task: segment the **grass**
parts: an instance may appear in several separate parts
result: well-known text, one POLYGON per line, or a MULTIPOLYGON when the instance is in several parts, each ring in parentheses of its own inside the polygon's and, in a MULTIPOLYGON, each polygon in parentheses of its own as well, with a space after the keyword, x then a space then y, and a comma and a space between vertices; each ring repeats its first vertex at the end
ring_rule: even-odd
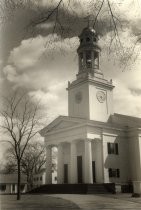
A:
POLYGON ((0 210, 67 210, 71 209, 72 210, 76 210, 80 209, 77 205, 70 201, 59 198, 52 197, 48 195, 38 194, 39 195, 25 194, 27 195, 22 195, 21 200, 19 201, 16 200, 16 195, 1 195, 0 201, 1 200, 0 206, 0 210))

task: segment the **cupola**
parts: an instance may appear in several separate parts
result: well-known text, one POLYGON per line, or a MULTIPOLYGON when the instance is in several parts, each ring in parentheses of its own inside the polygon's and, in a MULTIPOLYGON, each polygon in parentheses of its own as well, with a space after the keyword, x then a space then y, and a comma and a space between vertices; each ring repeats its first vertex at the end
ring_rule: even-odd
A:
POLYGON ((80 44, 77 50, 79 61, 79 71, 77 76, 78 80, 79 78, 88 76, 95 77, 93 76, 99 77, 103 77, 103 75, 99 67, 99 57, 101 49, 99 45, 98 44, 98 35, 94 29, 90 27, 85 27, 79 37, 80 43, 80 44))

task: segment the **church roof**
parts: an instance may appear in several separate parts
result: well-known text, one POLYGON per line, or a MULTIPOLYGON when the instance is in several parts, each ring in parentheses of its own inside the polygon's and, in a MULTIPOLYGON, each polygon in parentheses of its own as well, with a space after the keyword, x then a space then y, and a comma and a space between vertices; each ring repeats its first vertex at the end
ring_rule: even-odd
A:
POLYGON ((119 124, 122 126, 126 126, 134 128, 136 127, 140 127, 141 129, 141 118, 131 116, 114 113, 116 114, 112 115, 111 116, 109 120, 110 121, 114 123, 119 124))
POLYGON ((52 131, 53 128, 62 129, 67 129, 68 127, 72 127, 74 126, 87 124, 91 125, 95 127, 103 128, 116 129, 134 128, 141 128, 141 118, 134 117, 130 116, 123 115, 115 113, 116 114, 111 115, 108 120, 107 122, 103 122, 92 120, 90 120, 82 118, 66 116, 60 116, 58 117, 40 131, 41 136, 43 136, 49 132, 52 131), (60 126, 61 124, 62 122, 62 126, 60 126))

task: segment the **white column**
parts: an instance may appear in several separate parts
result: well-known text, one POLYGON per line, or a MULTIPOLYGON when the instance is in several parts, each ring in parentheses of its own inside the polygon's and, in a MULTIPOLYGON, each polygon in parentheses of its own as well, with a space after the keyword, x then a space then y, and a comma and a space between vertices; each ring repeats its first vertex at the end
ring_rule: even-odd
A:
POLYGON ((52 182, 52 149, 50 145, 46 147, 46 184, 51 184, 52 182))
POLYGON ((57 163, 58 161, 57 166, 57 182, 58 184, 62 184, 64 181, 64 175, 63 171, 64 169, 63 156, 63 145, 60 143, 58 146, 58 150, 57 163))
POLYGON ((70 151, 70 183, 74 184, 78 182, 77 179, 77 154, 76 143, 75 142, 71 142, 70 151))
POLYGON ((17 184, 15 184, 15 193, 17 193, 17 184))
POLYGON ((91 144, 91 140, 87 139, 84 141, 84 148, 85 146, 84 151, 84 183, 93 183, 92 168, 92 151, 91 144))

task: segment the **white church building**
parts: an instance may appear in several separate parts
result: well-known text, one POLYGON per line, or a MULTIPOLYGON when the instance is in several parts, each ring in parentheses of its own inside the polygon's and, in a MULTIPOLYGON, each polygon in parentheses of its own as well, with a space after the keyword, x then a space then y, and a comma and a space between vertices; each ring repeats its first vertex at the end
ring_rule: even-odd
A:
POLYGON ((52 152, 52 147, 57 146, 58 150, 58 155, 57 159, 58 163, 57 182, 58 184, 62 184, 66 183, 71 184, 84 183, 88 184, 97 183, 115 183, 121 185, 131 183, 133 183, 134 193, 141 193, 141 119, 139 118, 122 115, 114 113, 113 108, 113 91, 114 87, 111 80, 109 81, 105 78, 99 66, 99 58, 101 49, 98 43, 98 36, 94 29, 87 27, 85 27, 79 37, 80 44, 77 50, 79 61, 79 70, 75 80, 72 83, 68 82, 68 116, 60 116, 40 131, 40 134, 44 137, 47 157, 46 162, 46 184, 51 184, 52 160, 51 156, 52 152))

